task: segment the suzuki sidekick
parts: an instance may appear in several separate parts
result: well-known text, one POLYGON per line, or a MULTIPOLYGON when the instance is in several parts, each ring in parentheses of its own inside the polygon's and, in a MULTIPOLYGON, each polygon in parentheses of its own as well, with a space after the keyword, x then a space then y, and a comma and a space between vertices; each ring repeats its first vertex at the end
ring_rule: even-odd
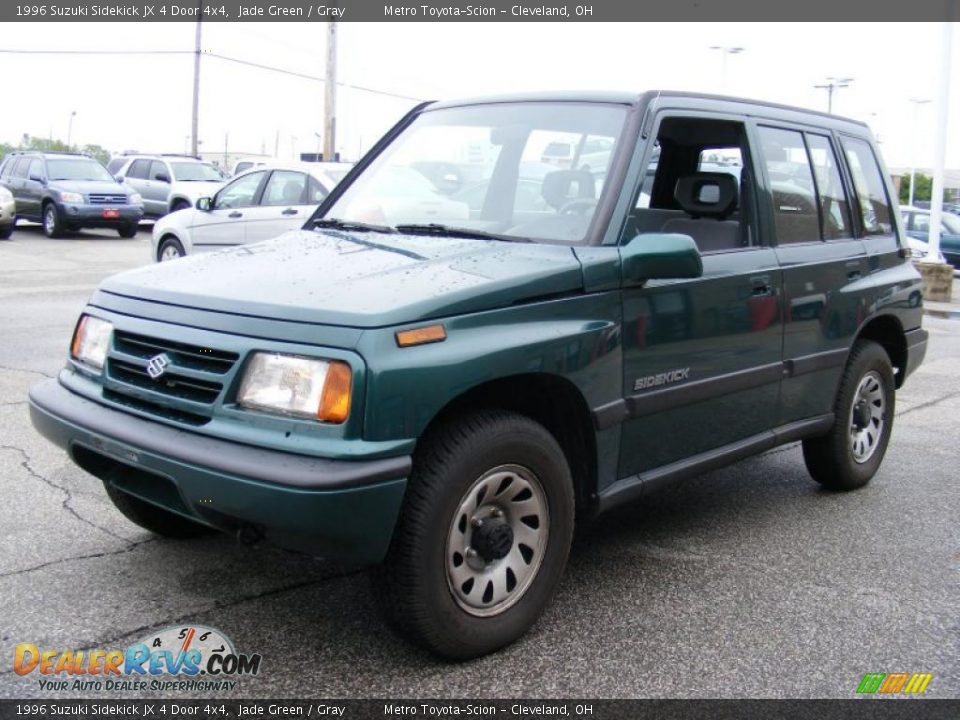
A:
POLYGON ((33 424, 104 485, 108 497, 132 522, 161 535, 184 538, 214 528, 357 565, 383 564, 374 574, 387 615, 406 636, 444 657, 463 659, 494 651, 521 636, 540 616, 560 583, 576 521, 643 499, 659 487, 798 440, 812 479, 836 492, 860 488, 877 473, 892 434, 896 391, 924 357, 928 335, 921 327, 920 279, 908 256, 891 186, 870 131, 858 121, 760 102, 671 92, 549 94, 423 104, 409 113, 363 158, 302 228, 267 241, 125 272, 103 281, 77 323, 65 369, 30 392, 33 424), (573 149, 563 166, 542 163, 548 148, 562 142, 573 149), (446 167, 439 186, 417 169, 446 167))

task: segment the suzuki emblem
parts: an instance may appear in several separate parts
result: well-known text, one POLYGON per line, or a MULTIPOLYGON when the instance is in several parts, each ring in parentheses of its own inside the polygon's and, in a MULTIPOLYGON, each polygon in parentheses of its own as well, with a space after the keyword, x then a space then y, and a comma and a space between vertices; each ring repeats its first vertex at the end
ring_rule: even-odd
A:
POLYGON ((162 376, 171 361, 169 357, 166 353, 162 353, 150 358, 147 363, 146 368, 148 374, 150 378, 155 380, 162 376))

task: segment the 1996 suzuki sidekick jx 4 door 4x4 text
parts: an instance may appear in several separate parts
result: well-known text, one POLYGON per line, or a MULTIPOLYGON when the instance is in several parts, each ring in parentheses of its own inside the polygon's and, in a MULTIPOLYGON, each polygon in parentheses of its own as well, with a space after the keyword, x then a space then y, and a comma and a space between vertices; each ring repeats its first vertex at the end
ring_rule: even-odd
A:
POLYGON ((833 491, 862 487, 877 472, 891 436, 896 390, 925 357, 919 275, 909 260, 889 181, 867 126, 833 116, 733 98, 655 92, 640 94, 556 94, 425 104, 405 116, 327 198, 304 228, 272 240, 126 272, 103 281, 76 326, 67 365, 58 378, 31 389, 34 426, 102 482, 114 505, 132 521, 160 535, 185 537, 213 527, 356 565, 384 563, 374 574, 386 613, 404 634, 444 657, 468 658, 495 650, 521 636, 541 614, 560 582, 576 521, 642 498, 654 488, 801 439, 807 468, 815 480, 833 491), (543 163, 545 150, 557 142, 575 148, 559 163, 543 163))

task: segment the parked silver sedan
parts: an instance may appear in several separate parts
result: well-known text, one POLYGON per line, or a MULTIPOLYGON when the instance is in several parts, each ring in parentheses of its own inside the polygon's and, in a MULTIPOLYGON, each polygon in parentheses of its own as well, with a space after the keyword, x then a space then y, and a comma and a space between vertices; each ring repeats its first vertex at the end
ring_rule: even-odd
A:
POLYGON ((279 163, 255 167, 235 177, 211 197, 200 198, 194 207, 171 213, 154 224, 152 240, 152 258, 159 262, 172 260, 185 255, 265 240, 301 226, 337 183, 325 173, 311 163, 279 163))

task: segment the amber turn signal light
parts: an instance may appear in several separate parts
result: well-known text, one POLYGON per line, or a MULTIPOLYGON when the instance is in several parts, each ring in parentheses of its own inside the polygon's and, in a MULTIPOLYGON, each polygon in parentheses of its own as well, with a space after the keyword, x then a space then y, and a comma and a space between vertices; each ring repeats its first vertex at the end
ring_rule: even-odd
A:
POLYGON ((349 365, 342 362, 332 362, 328 368, 317 416, 320 421, 332 423, 343 423, 349 415, 351 402, 352 380, 352 373, 349 365))
POLYGON ((396 340, 399 347, 406 347, 429 343, 440 342, 446 339, 447 335, 443 326, 438 324, 409 330, 396 332, 396 340))

